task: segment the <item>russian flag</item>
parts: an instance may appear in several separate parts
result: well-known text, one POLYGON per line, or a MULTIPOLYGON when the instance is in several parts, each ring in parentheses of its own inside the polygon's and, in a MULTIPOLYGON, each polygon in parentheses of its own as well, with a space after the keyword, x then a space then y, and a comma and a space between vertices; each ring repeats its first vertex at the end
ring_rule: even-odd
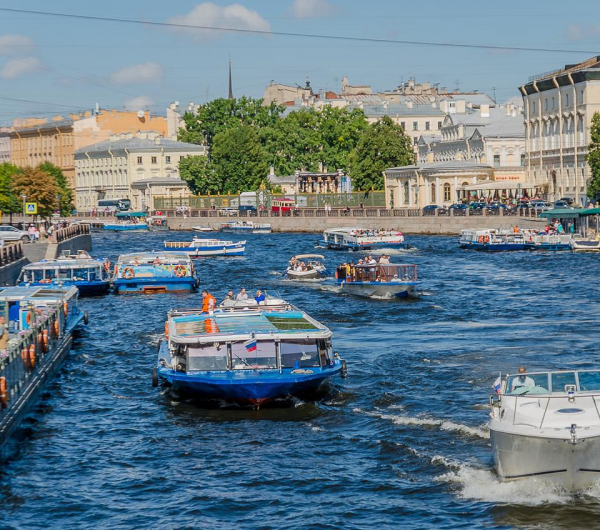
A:
POLYGON ((243 343, 248 352, 255 352, 257 348, 257 340, 253 338, 243 343))
POLYGON ((501 383, 501 376, 499 376, 496 380, 493 385, 493 389, 497 392, 495 393, 500 393, 501 383))

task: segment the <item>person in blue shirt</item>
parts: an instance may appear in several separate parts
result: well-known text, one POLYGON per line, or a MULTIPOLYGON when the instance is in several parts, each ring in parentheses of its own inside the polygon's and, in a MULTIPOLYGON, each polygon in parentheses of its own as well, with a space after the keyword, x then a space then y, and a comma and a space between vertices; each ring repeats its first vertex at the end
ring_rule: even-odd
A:
POLYGON ((265 296, 260 289, 256 293, 255 299, 258 304, 265 300, 265 296))

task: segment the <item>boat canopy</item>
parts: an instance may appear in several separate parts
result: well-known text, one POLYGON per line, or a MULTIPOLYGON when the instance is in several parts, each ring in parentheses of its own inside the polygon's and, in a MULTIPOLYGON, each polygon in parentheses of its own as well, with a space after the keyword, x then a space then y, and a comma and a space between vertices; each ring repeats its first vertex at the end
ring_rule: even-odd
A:
POLYGON ((600 208, 586 209, 556 209, 545 211, 540 213, 539 217, 548 219, 555 218, 578 218, 582 216, 591 215, 596 215, 600 214, 600 208))
POLYGON ((148 213, 144 212, 118 212, 115 217, 120 218, 118 219, 131 218, 139 218, 146 217, 148 213))
POLYGON ((314 254, 304 254, 300 255, 296 255, 292 257, 294 257, 297 259, 318 259, 323 260, 326 258, 322 255, 314 254))

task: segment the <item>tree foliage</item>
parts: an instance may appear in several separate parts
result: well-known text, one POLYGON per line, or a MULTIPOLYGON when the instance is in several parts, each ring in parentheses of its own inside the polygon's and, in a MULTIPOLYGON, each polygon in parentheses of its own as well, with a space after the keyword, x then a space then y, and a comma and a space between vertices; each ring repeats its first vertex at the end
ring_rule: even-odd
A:
POLYGON ((60 189, 56 183, 55 178, 40 169, 27 168, 13 175, 12 188, 16 196, 26 195, 28 202, 36 202, 38 206, 38 214, 44 217, 49 217, 57 207, 57 195, 60 189))
POLYGON ((595 199, 600 199, 600 113, 595 112, 592 118, 591 129, 591 141, 588 148, 588 153, 586 156, 586 160, 591 170, 591 178, 587 188, 587 193, 590 198, 595 199))
POLYGON ((20 172, 20 168, 9 163, 2 163, 0 166, 0 209, 3 215, 9 214, 12 222, 12 215, 22 212, 22 203, 19 196, 15 194, 12 186, 15 175, 20 172))
POLYGON ((188 186, 194 194, 207 195, 216 194, 222 192, 222 179, 216 173, 212 165, 205 156, 188 156, 179 161, 179 170, 181 178, 188 183, 188 186))
POLYGON ((45 162, 40 164, 37 169, 47 174, 54 179, 59 191, 58 192, 59 197, 58 204, 61 216, 69 216, 74 208, 73 201, 73 192, 69 186, 66 176, 59 167, 49 162, 45 162))
POLYGON ((394 123, 388 116, 384 116, 381 120, 369 125, 360 139, 350 158, 350 168, 354 189, 368 191, 372 189, 379 190, 384 189, 383 171, 387 168, 414 164, 414 156, 409 136, 405 135, 402 127, 394 123))

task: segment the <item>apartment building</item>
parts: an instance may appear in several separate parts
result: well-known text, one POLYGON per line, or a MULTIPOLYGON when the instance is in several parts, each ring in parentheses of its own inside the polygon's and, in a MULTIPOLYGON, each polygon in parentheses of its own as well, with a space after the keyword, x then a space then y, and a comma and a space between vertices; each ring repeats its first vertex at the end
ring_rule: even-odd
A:
POLYGON ((577 64, 567 65, 561 69, 531 77, 527 84, 520 87, 524 105, 524 116, 526 136, 526 151, 525 162, 529 179, 544 189, 549 200, 556 200, 563 197, 571 198, 576 202, 584 205, 587 201, 587 183, 591 177, 590 171, 585 159, 590 141, 591 120, 595 112, 600 112, 600 55, 577 64))
POLYGON ((179 176, 179 161, 187 156, 207 155, 208 147, 166 139, 156 132, 137 131, 135 135, 131 133, 110 136, 108 140, 77 150, 75 154, 76 168, 76 192, 79 208, 85 211, 93 209, 100 199, 119 198, 129 198, 134 209, 141 210, 152 207, 154 196, 177 197, 188 197, 190 193, 186 183, 179 176))

